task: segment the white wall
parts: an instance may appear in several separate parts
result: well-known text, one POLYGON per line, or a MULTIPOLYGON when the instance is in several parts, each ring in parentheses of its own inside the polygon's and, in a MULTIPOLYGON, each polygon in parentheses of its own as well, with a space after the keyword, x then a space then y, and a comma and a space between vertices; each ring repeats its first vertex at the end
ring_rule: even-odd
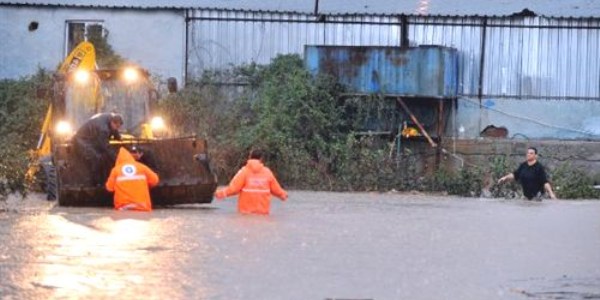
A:
MULTIPOLYGON (((464 134, 460 135, 469 138, 478 137, 481 130, 490 124, 499 127, 504 127, 508 129, 508 137, 523 139, 556 138, 563 139, 598 139, 600 135, 600 105, 599 101, 582 100, 578 101, 574 100, 565 101, 557 100, 536 100, 492 99, 483 99, 481 109, 477 99, 460 98, 458 104, 458 108, 456 112, 456 129, 462 126, 465 130, 464 134)), ((454 133, 459 136, 458 132, 454 133)))
POLYGON ((108 40, 112 47, 119 55, 144 67, 163 81, 170 77, 176 77, 181 86, 184 73, 185 23, 183 12, 179 11, 91 9, 49 8, 15 7, 0 6, 0 78, 17 78, 35 73, 39 67, 54 71, 65 56, 65 35, 66 21, 83 20, 96 20, 103 21, 103 26, 109 31, 108 40), (28 31, 28 25, 34 21, 40 24, 36 31, 28 31))

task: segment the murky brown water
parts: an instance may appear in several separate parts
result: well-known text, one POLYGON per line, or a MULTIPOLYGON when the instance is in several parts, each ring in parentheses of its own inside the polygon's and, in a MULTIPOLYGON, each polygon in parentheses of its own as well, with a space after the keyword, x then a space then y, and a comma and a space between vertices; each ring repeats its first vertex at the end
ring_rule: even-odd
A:
POLYGON ((36 196, 0 205, 0 299, 134 298, 139 299, 600 299, 600 201, 545 201, 541 203, 399 194, 335 193, 292 191, 286 204, 275 200, 271 216, 244 216, 236 214, 234 198, 208 205, 158 209, 150 213, 120 212, 105 208, 58 208, 36 196))

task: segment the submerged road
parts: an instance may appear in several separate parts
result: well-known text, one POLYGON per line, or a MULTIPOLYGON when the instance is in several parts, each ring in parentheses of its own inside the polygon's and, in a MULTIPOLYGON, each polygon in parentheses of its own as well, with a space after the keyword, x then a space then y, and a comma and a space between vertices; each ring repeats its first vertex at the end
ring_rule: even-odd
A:
POLYGON ((65 208, 46 201, 39 195, 0 204, 0 299, 238 299, 600 299, 600 201, 576 201, 546 200, 540 203, 517 200, 463 198, 405 194, 340 193, 292 191, 286 203, 274 199, 271 216, 248 216, 236 214, 235 197, 209 204, 157 209, 150 213, 118 212, 108 208, 65 208))

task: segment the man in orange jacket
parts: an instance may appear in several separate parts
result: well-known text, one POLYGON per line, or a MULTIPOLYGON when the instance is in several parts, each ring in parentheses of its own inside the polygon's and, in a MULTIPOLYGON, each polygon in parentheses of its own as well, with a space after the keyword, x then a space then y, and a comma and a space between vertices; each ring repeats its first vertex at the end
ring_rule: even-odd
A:
POLYGON ((227 187, 219 190, 215 193, 215 197, 220 200, 226 197, 239 194, 238 205, 238 212, 246 214, 269 214, 270 210, 270 202, 271 194, 276 196, 285 202, 287 198, 287 193, 280 185, 269 168, 265 167, 263 161, 263 152, 257 149, 250 152, 249 158, 245 166, 241 168, 231 181, 227 187))
POLYGON ((159 181, 158 175, 145 165, 136 161, 129 151, 122 147, 120 147, 115 166, 112 170, 106 183, 106 189, 111 192, 114 192, 114 208, 120 210, 128 210, 151 211, 152 207, 149 190, 149 188, 157 185, 159 181))

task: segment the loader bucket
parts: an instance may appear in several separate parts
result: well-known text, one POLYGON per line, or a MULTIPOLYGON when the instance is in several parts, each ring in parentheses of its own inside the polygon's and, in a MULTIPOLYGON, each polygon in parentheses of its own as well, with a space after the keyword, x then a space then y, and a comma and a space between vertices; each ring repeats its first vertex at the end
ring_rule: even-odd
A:
MULTIPOLYGON (((203 203, 211 203, 217 184, 216 176, 211 171, 208 159, 205 140, 194 137, 183 138, 122 142, 124 143, 111 145, 117 150, 122 146, 129 147, 133 142, 138 147, 143 149, 147 164, 161 177, 158 185, 150 190, 153 206, 166 206, 180 204, 203 203)), ((105 190, 104 185, 95 184, 89 167, 83 158, 75 151, 70 143, 55 146, 54 162, 57 168, 58 182, 58 203, 62 206, 113 206, 113 195, 105 190)), ((108 170, 113 166, 115 162, 105 162, 108 170)), ((107 181, 104 177, 102 182, 107 181)))

